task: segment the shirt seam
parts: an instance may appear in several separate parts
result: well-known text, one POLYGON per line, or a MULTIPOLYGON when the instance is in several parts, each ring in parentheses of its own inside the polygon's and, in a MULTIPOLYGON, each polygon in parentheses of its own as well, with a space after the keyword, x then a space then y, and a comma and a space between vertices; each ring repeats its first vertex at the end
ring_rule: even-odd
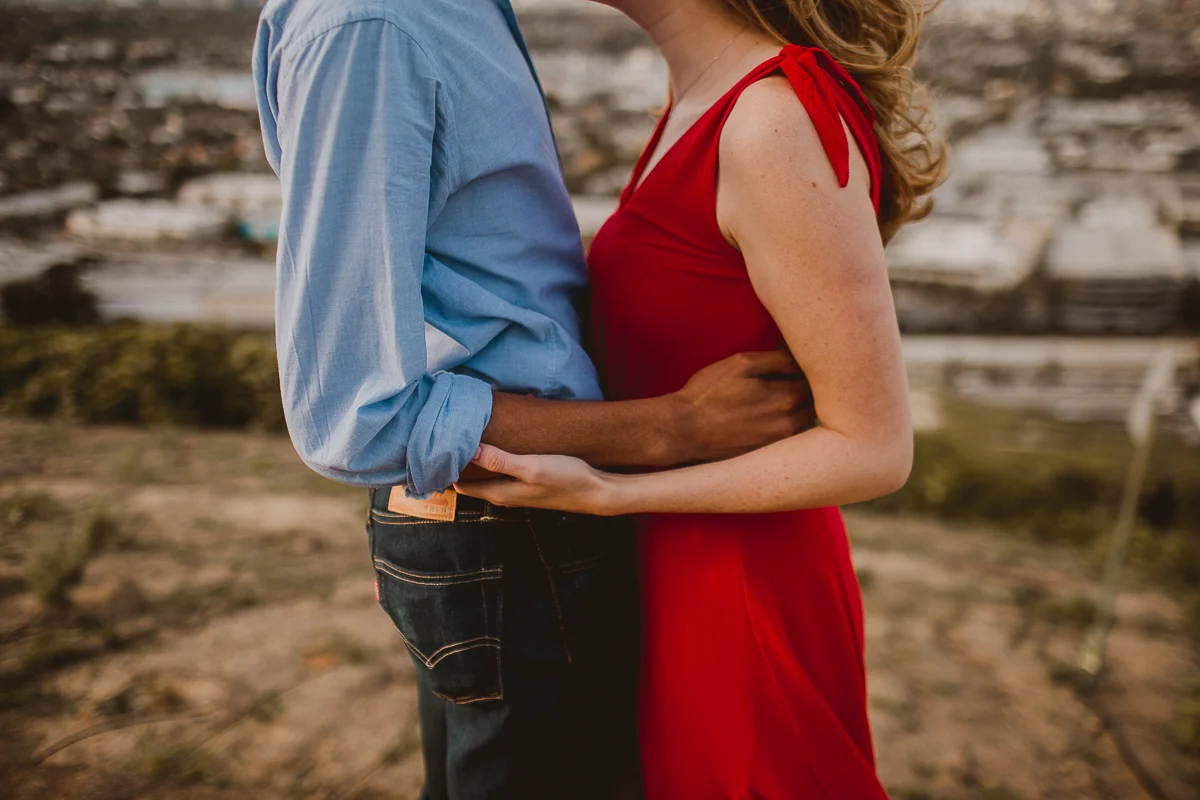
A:
POLYGON ((332 23, 299 42, 281 45, 281 50, 280 71, 291 66, 293 62, 320 39, 341 28, 365 22, 380 22, 393 28, 410 42, 422 56, 429 67, 440 94, 446 97, 445 109, 449 131, 457 138, 455 118, 449 94, 445 89, 446 82, 437 63, 429 54, 418 39, 384 13, 376 11, 371 11, 332 23))

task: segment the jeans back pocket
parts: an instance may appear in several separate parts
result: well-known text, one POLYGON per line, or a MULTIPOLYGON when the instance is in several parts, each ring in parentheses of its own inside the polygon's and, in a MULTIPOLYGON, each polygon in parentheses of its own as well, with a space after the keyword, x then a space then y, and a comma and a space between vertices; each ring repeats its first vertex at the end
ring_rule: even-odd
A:
POLYGON ((486 525, 454 523, 412 522, 410 518, 392 518, 373 510, 370 528, 371 547, 379 601, 398 631, 419 669, 427 670, 430 687, 435 694, 451 702, 461 704, 502 699, 501 660, 502 564, 486 525))
POLYGON ((535 531, 537 545, 552 586, 567 660, 587 662, 610 655, 612 648, 637 633, 624 624, 626 606, 636 611, 636 588, 632 581, 632 552, 624 520, 568 514, 541 521, 535 531), (625 582, 622 568, 627 559, 630 580, 625 582))

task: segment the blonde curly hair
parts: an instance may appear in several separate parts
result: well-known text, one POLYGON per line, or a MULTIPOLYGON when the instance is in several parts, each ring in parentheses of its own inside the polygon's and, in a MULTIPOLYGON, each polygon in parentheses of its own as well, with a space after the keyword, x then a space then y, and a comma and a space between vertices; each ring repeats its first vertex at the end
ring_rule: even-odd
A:
POLYGON ((739 14, 781 43, 823 48, 852 75, 875 111, 875 132, 885 167, 878 220, 885 242, 906 223, 926 217, 933 207, 929 194, 944 179, 948 164, 945 143, 934 134, 928 116, 925 87, 912 78, 922 20, 933 7, 920 0, 724 0, 739 14))

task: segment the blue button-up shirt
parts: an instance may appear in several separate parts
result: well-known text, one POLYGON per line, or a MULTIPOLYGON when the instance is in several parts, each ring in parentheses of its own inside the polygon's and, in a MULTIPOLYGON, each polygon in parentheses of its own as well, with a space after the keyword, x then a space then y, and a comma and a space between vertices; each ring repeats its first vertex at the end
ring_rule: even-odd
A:
POLYGON ((492 388, 559 399, 599 399, 595 370, 579 344, 579 321, 572 303, 587 280, 582 249, 542 95, 508 0, 271 0, 262 12, 252 61, 267 158, 282 180, 283 206, 279 232, 276 334, 286 421, 297 450, 311 468, 332 479, 357 485, 405 485, 416 494, 443 489, 456 480, 476 449, 491 412, 492 388))

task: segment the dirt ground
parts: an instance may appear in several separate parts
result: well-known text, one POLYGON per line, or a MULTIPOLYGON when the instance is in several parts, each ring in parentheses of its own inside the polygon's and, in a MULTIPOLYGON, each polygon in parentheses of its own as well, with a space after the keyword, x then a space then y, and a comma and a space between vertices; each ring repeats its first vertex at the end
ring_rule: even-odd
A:
MULTIPOLYGON (((284 437, 75 427, 0 419, 0 797, 205 800, 240 798, 415 798, 422 779, 411 664, 402 644, 374 600, 364 535, 365 493, 330 484, 304 469, 284 437), (30 593, 27 575, 44 585, 58 560, 27 555, 56 541, 76 542, 87 531, 92 553, 67 602, 49 610, 30 593)), ((1111 667, 1101 688, 1085 701, 1071 688, 1069 670, 1094 607, 1094 559, 1077 551, 1051 550, 1013 536, 848 512, 867 609, 871 705, 881 776, 896 800, 967 798, 1150 798, 1134 775, 1143 770, 1167 798, 1196 797, 1200 765, 1169 743, 1172 715, 1199 671, 1175 602, 1132 578, 1110 646, 1111 667)))

